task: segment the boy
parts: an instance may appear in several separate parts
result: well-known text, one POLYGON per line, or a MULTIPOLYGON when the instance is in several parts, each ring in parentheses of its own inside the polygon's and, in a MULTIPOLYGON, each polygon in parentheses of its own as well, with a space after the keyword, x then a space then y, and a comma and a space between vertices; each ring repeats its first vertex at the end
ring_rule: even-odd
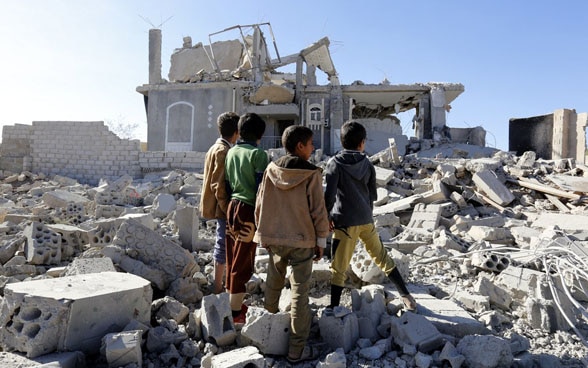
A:
POLYGON ((356 245, 358 238, 362 240, 368 253, 377 265, 387 274, 398 290, 405 308, 412 311, 416 309, 416 302, 408 291, 402 278, 396 267, 393 259, 389 257, 378 236, 373 221, 373 203, 377 198, 375 169, 363 152, 367 136, 365 128, 359 123, 354 121, 349 121, 342 125, 340 133, 341 142, 344 149, 329 160, 325 168, 326 178, 325 203, 334 229, 332 242, 331 281, 331 308, 339 305, 346 277, 345 273, 348 267, 356 245))
POLYGON ((297 125, 286 128, 282 136, 282 144, 287 151, 287 155, 268 165, 258 192, 255 210, 255 219, 258 227, 254 239, 268 249, 270 255, 265 295, 265 308, 272 313, 278 312, 280 295, 285 283, 286 270, 289 264, 292 268, 290 279, 292 293, 291 316, 291 326, 289 343, 288 362, 294 363, 317 358, 319 353, 310 346, 305 347, 311 325, 311 316, 308 297, 312 267, 312 261, 322 258, 329 229, 328 215, 325 207, 322 186, 322 170, 308 162, 314 148, 312 140, 312 129, 297 125))
POLYGON ((226 189, 225 174, 225 159, 230 147, 234 145, 238 137, 238 127, 239 115, 233 112, 226 112, 218 116, 217 120, 217 124, 220 136, 207 152, 205 158, 204 176, 200 203, 200 217, 207 219, 216 219, 217 223, 216 232, 216 240, 213 253, 214 261, 214 278, 213 291, 216 295, 222 291, 226 259, 226 250, 225 235, 227 210, 229 197, 226 189))
POLYGON ((238 127, 240 138, 235 147, 230 149, 226 158, 226 179, 230 187, 231 193, 227 214, 227 235, 226 239, 227 253, 227 286, 234 323, 244 324, 247 308, 243 303, 246 290, 245 285, 253 274, 255 255, 257 245, 253 240, 255 230, 254 209, 257 189, 269 160, 266 152, 258 147, 265 130, 265 121, 255 113, 248 113, 241 116, 238 123, 238 127))

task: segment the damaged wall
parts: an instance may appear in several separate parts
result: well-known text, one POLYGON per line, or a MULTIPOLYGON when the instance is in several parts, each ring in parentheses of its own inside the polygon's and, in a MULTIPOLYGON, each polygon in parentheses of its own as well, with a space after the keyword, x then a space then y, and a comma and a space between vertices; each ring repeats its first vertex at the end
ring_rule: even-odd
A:
POLYGON ((3 126, 2 141, 0 145, 0 170, 15 172, 27 171, 49 175, 58 175, 71 177, 82 183, 95 184, 102 178, 108 179, 128 175, 137 179, 144 173, 171 169, 202 170, 206 152, 171 152, 157 151, 141 152, 139 140, 121 139, 107 129, 104 123, 100 122, 34 122, 30 125, 3 126))
POLYGON ((509 120, 509 150, 521 155, 527 151, 534 151, 539 158, 548 159, 574 158, 581 163, 585 163, 586 139, 586 126, 588 122, 588 113, 577 114, 574 109, 559 109, 550 114, 526 118, 513 118, 509 120))

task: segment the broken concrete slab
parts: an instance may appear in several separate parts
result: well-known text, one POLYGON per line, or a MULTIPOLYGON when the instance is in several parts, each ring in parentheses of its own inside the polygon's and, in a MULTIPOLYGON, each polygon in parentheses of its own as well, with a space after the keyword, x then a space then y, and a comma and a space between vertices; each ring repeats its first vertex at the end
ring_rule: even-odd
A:
POLYGON ((288 344, 290 333, 290 313, 284 312, 279 312, 274 314, 270 313, 263 308, 249 307, 247 314, 247 322, 243 327, 241 331, 241 337, 245 339, 239 345, 252 345, 258 348, 262 354, 279 355, 287 355, 289 346, 288 344))
POLYGON ((493 171, 483 170, 475 173, 472 178, 478 189, 485 193, 493 201, 502 206, 505 206, 511 203, 515 198, 513 194, 497 177, 493 171))
POLYGON ((202 300, 201 312, 199 314, 200 317, 195 319, 199 321, 202 329, 202 335, 205 340, 212 342, 220 346, 224 346, 232 344, 235 340, 237 335, 233 321, 230 306, 228 293, 222 293, 217 295, 211 295, 205 296, 202 300))
POLYGON ((130 274, 114 272, 104 272, 16 283, 7 285, 4 290, 5 296, 0 306, 0 343, 4 350, 25 352, 28 357, 35 357, 55 351, 78 350, 95 353, 99 350, 102 337, 108 333, 121 331, 123 327, 134 318, 149 325, 151 316, 151 308, 152 290, 148 281, 130 274))
POLYGON ((266 366, 265 359, 259 352, 257 348, 253 346, 249 346, 245 347, 239 348, 213 356, 211 360, 210 368, 263 368, 266 366))
POLYGON ((142 335, 143 331, 136 330, 134 331, 125 331, 118 333, 112 333, 104 336, 101 349, 105 352, 102 354, 106 357, 109 367, 118 367, 125 366, 129 364, 135 364, 140 367, 142 366, 142 353, 141 349, 142 341, 142 335))

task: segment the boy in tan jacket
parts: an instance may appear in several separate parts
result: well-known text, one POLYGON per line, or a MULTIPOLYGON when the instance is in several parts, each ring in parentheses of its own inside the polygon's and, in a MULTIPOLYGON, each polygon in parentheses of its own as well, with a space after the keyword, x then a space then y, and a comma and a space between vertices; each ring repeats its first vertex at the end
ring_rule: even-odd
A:
POLYGON ((321 169, 307 162, 313 150, 312 132, 309 128, 295 125, 286 128, 282 136, 282 143, 288 154, 274 162, 270 163, 266 169, 257 196, 255 214, 257 229, 254 239, 268 249, 270 256, 265 294, 265 308, 272 313, 278 312, 279 299, 284 286, 287 267, 291 265, 292 271, 290 278, 292 296, 291 315, 291 327, 289 344, 288 361, 294 363, 318 358, 318 351, 306 345, 311 325, 311 313, 308 298, 312 268, 312 261, 322 258, 329 230, 329 222, 323 195, 321 169))
POLYGON ((217 124, 220 136, 207 152, 205 159, 204 176, 200 201, 200 217, 207 219, 216 219, 217 223, 216 234, 216 240, 213 253, 214 263, 214 281, 213 292, 217 294, 223 291, 223 275, 225 270, 226 258, 226 246, 225 239, 227 211, 229 197, 226 189, 225 172, 225 159, 228 151, 232 145, 234 145, 238 137, 238 127, 239 115, 233 112, 225 112, 217 117, 217 124))

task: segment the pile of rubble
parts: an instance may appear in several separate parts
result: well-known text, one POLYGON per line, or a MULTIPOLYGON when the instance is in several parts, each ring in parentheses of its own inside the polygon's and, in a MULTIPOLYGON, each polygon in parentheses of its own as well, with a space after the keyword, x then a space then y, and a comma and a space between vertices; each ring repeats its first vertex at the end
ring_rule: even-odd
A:
MULTIPOLYGON (((539 161, 531 151, 520 157, 496 150, 476 158, 480 148, 453 145, 440 150, 398 157, 393 147, 373 155, 379 189, 373 215, 378 231, 419 305, 417 313, 404 312, 396 291, 359 244, 353 258, 341 306, 328 313, 330 271, 327 256, 313 266, 311 298, 314 316, 310 342, 323 351, 319 359, 300 365, 308 367, 580 367, 588 365, 588 237, 587 218, 588 168, 571 160, 539 161)), ((89 188, 61 175, 49 178, 28 172, 4 175, 0 188, 0 292, 0 365, 8 367, 58 366, 137 367, 285 367, 289 326, 289 288, 283 290, 280 312, 272 315, 262 308, 268 255, 259 247, 254 277, 248 282, 248 322, 241 327, 233 324, 227 294, 211 295, 212 253, 215 223, 197 218, 201 178, 200 174, 176 170, 159 175, 152 173, 137 181, 127 176, 89 188)), ((314 161, 322 166, 326 159, 318 151, 314 161)), ((270 151, 272 159, 280 155, 279 151, 270 151)))

